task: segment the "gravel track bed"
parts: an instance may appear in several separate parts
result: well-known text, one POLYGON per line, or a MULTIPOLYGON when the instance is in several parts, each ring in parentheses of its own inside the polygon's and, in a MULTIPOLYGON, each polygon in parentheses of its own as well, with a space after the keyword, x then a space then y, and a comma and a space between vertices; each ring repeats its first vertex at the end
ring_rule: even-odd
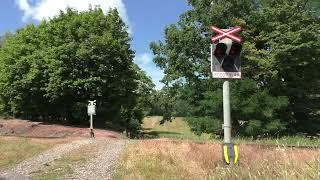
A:
POLYGON ((0 172, 0 180, 4 179, 13 180, 17 180, 30 179, 28 178, 31 173, 41 169, 49 163, 57 159, 61 158, 61 156, 70 151, 74 149, 78 148, 83 145, 89 144, 92 141, 89 139, 85 139, 83 140, 77 140, 67 144, 58 145, 51 149, 50 149, 39 155, 30 159, 25 160, 16 166, 9 170, 3 171, 5 172, 0 172))
POLYGON ((94 180, 107 180, 112 179, 112 174, 116 165, 116 163, 126 143, 126 141, 125 140, 117 139, 106 139, 102 140, 96 140, 95 143, 98 143, 99 150, 93 158, 89 160, 84 164, 79 164, 75 166, 72 168, 74 173, 65 177, 65 179, 94 180))

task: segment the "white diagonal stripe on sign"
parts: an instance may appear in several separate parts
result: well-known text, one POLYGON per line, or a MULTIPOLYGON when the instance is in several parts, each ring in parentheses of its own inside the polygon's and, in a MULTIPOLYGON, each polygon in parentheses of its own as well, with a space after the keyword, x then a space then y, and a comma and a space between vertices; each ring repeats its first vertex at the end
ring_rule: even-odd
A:
POLYGON ((241 27, 238 26, 233 29, 225 31, 221 29, 214 26, 211 26, 211 29, 215 32, 217 32, 221 34, 216 36, 215 36, 210 39, 213 41, 213 42, 221 38, 228 37, 233 40, 240 42, 241 42, 241 38, 240 38, 232 34, 238 32, 241 30, 241 27))

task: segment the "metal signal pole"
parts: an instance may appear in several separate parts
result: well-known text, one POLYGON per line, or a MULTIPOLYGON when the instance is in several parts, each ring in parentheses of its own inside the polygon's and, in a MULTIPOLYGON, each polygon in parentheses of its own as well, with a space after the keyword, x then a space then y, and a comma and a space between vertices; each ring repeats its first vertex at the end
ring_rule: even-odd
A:
POLYGON ((231 143, 231 121, 230 104, 230 94, 229 81, 224 81, 223 86, 223 106, 224 122, 223 126, 224 130, 224 143, 231 143))
POLYGON ((90 129, 93 130, 93 114, 90 114, 90 129))
MULTIPOLYGON (((211 70, 213 78, 222 79, 241 79, 240 57, 242 46, 240 43, 242 38, 235 36, 235 33, 241 31, 241 27, 237 26, 229 29, 221 29, 215 26, 211 26, 210 29, 218 35, 211 37, 211 41, 214 43, 220 41, 216 44, 211 44, 211 70)), ((229 165, 237 164, 239 155, 238 149, 238 145, 231 143, 231 129, 232 127, 231 122, 230 99, 230 92, 229 81, 225 80, 223 84, 223 116, 224 124, 223 122, 224 137, 224 141, 222 145, 222 155, 223 161, 229 165)))
POLYGON ((235 164, 237 164, 239 155, 238 149, 238 145, 232 143, 231 140, 231 130, 232 126, 231 121, 230 100, 230 92, 229 81, 224 81, 223 86, 223 114, 224 122, 223 126, 224 132, 224 143, 222 146, 223 158, 224 162, 225 162, 230 165, 235 164))

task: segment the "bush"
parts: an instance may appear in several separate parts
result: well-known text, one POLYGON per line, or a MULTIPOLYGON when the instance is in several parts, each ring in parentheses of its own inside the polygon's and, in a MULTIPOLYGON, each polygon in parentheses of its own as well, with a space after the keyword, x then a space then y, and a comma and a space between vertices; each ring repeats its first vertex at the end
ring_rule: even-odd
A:
POLYGON ((215 119, 211 117, 187 117, 186 120, 191 129, 195 134, 200 135, 203 133, 217 134, 221 133, 222 127, 222 121, 218 119, 215 119))

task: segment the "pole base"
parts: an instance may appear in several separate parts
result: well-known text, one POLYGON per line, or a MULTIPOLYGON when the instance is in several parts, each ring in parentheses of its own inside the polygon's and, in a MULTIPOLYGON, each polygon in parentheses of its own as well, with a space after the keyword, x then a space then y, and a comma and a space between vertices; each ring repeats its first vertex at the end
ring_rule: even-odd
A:
POLYGON ((90 129, 90 137, 93 138, 95 137, 93 130, 94 129, 90 129))
POLYGON ((237 164, 238 162, 239 154, 238 149, 238 145, 231 143, 226 143, 222 144, 222 158, 224 162, 228 165, 233 164, 237 164))

